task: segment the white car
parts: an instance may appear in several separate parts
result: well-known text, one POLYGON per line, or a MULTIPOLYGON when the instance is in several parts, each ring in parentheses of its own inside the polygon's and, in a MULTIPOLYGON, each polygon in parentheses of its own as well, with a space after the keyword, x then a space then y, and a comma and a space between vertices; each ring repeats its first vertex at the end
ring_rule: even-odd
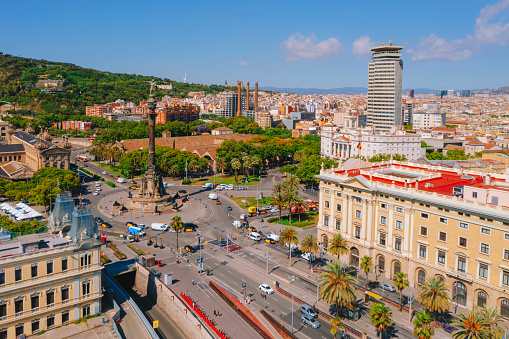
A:
POLYGON ((99 185, 97 188, 96 186, 96 191, 102 191, 102 189, 99 185))
POLYGON ((380 284, 379 288, 380 286, 380 288, 388 291, 395 292, 395 288, 392 286, 385 284, 380 284))
POLYGON ((275 212, 279 212, 279 209, 277 208, 273 208, 269 211, 274 213, 275 212))
POLYGON ((269 285, 265 284, 261 284, 260 286, 259 284, 259 289, 263 292, 267 294, 272 294, 276 293, 274 291, 269 285))
POLYGON ((216 190, 223 190, 226 188, 223 186, 218 186, 217 185, 216 190))
POLYGON ((102 171, 102 174, 105 175, 108 173, 106 171, 102 171))
MULTIPOLYGON (((302 255, 301 253, 301 258, 307 260, 305 261, 309 261, 309 257, 310 253, 303 253, 302 255)), ((316 256, 313 254, 311 254, 311 260, 312 262, 316 261, 316 256)))
POLYGON ((234 188, 234 186, 230 184, 231 185, 226 186, 225 189, 228 190, 233 190, 234 188))
POLYGON ((100 194, 99 191, 94 191, 93 195, 96 196, 98 196, 100 194))
POLYGON ((315 329, 320 327, 320 325, 317 320, 313 317, 307 314, 303 314, 301 318, 304 323, 310 326, 315 329))
POLYGON ((144 229, 148 227, 144 224, 138 224, 138 227, 142 229, 144 229))
POLYGON ((266 236, 266 238, 274 240, 274 241, 279 242, 280 238, 280 236, 271 232, 271 233, 266 236))

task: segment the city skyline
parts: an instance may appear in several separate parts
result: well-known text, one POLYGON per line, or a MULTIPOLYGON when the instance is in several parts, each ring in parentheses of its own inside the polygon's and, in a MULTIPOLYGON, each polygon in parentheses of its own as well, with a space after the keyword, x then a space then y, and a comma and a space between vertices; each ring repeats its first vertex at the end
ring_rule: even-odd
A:
POLYGON ((303 2, 258 2, 256 6, 228 1, 214 4, 198 1, 191 7, 182 3, 170 4, 162 2, 151 3, 151 7, 132 1, 104 3, 93 1, 54 1, 50 5, 32 1, 4 4, 4 12, 18 15, 7 15, 0 24, 3 53, 32 58, 71 63, 104 71, 150 75, 182 81, 186 74, 190 82, 208 84, 234 84, 239 80, 259 82, 260 86, 332 88, 347 87, 367 87, 367 67, 371 54, 369 49, 378 43, 391 41, 404 47, 402 57, 404 63, 403 88, 458 89, 481 89, 507 86, 509 71, 504 64, 509 42, 509 0, 482 2, 433 2, 419 3, 397 2, 390 8, 381 3, 370 4, 369 12, 362 3, 321 2, 319 6, 303 2), (23 25, 18 21, 21 14, 23 25))

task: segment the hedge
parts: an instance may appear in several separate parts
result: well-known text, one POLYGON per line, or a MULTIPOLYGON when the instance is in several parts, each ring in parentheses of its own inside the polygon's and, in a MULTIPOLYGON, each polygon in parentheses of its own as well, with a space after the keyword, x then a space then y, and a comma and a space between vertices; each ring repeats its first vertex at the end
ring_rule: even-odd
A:
POLYGON ((114 251, 114 255, 119 259, 122 260, 127 258, 127 257, 124 253, 117 249, 116 245, 112 243, 109 243, 108 246, 109 247, 114 251))
POLYGON ((128 243, 128 247, 132 250, 139 255, 146 255, 146 253, 142 250, 138 249, 133 246, 129 244, 128 243))
POLYGON ((105 264, 111 262, 111 260, 103 253, 101 253, 100 259, 103 264, 105 264))
POLYGON ((267 221, 268 223, 272 223, 278 221, 278 217, 271 217, 273 218, 269 218, 267 221))
POLYGON ((108 180, 107 185, 114 188, 116 187, 115 184, 116 183, 109 182, 108 180))

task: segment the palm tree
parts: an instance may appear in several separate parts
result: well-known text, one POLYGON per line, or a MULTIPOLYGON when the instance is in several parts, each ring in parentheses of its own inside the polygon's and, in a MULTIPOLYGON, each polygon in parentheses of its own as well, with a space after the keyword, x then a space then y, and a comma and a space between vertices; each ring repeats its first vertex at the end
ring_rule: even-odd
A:
POLYGON ((330 325, 331 329, 330 332, 334 335, 334 339, 336 339, 336 336, 338 332, 338 328, 340 329, 344 329, 344 325, 342 324, 341 319, 339 316, 334 317, 336 318, 331 318, 330 321, 330 325))
POLYGON ((402 292, 405 287, 409 286, 409 282, 406 278, 407 276, 408 275, 402 272, 398 272, 394 275, 393 279, 393 283, 400 293, 400 311, 402 311, 402 292))
POLYGON ((165 158, 161 159, 161 162, 159 166, 163 172, 167 175, 169 174, 169 171, 171 167, 171 159, 168 157, 163 157, 165 158))
POLYGON ((281 206, 283 206, 285 202, 283 201, 284 197, 280 194, 277 195, 277 196, 272 199, 272 204, 273 204, 278 206, 279 214, 279 221, 281 218, 281 206))
POLYGON ((175 177, 176 176, 180 173, 180 169, 178 165, 177 164, 173 164, 169 169, 169 174, 175 177))
POLYGON ((196 171, 199 167, 198 161, 195 159, 194 159, 189 162, 188 167, 191 171, 196 171))
POLYGON ((434 334, 434 326, 430 314, 424 310, 420 313, 417 313, 414 322, 414 328, 413 335, 420 339, 430 339, 434 334))
POLYGON ((309 234, 305 235, 301 241, 301 251, 305 253, 309 253, 309 262, 310 270, 312 267, 311 265, 312 261, 312 255, 318 251, 319 247, 317 243, 317 239, 313 234, 309 233, 309 234))
POLYGON ((284 246, 288 246, 289 248, 288 256, 289 260, 289 266, 291 266, 291 256, 292 246, 290 245, 297 245, 299 242, 297 237, 298 233, 296 229, 289 226, 283 229, 280 234, 280 238, 279 243, 284 246))
POLYGON ((470 310, 466 314, 462 313, 458 315, 456 319, 450 324, 456 328, 456 330, 452 332, 452 337, 455 339, 481 339, 490 338, 486 334, 486 329, 484 329, 484 325, 483 320, 481 316, 479 316, 478 311, 470 310))
POLYGON ((245 170, 245 173, 246 179, 249 175, 249 170, 252 166, 250 156, 248 155, 246 155, 242 157, 242 160, 243 166, 245 170))
POLYGON ((226 163, 223 158, 219 157, 216 157, 216 168, 221 171, 222 176, 224 176, 224 171, 226 167, 226 163))
POLYGON ((392 312, 390 308, 381 303, 377 303, 371 307, 369 314, 372 323, 376 329, 379 333, 379 337, 382 338, 382 335, 392 323, 392 312))
POLYGON ((341 307, 352 304, 356 299, 355 291, 357 290, 356 284, 359 282, 354 278, 353 269, 346 264, 337 261, 326 264, 324 268, 325 272, 320 273, 318 282, 320 294, 320 297, 326 302, 331 305, 335 305, 338 315, 341 307))
POLYGON ((285 186, 291 191, 294 192, 298 192, 298 190, 300 183, 300 179, 294 174, 288 174, 287 178, 283 181, 285 186))
POLYGON ((373 265, 372 262, 372 258, 366 255, 361 259, 360 265, 360 269, 361 269, 365 272, 366 276, 366 285, 365 289, 367 290, 368 286, 368 274, 370 271, 373 265))
POLYGON ((498 316, 496 309, 489 307, 485 306, 478 310, 478 316, 481 317, 483 324, 483 328, 485 329, 487 338, 502 338, 504 334, 504 330, 499 326, 499 324, 502 318, 499 314, 498 316))
POLYGON ((334 255, 337 255, 339 261, 340 256, 348 253, 349 251, 348 245, 346 241, 340 233, 336 233, 328 245, 328 252, 329 252, 334 255))
POLYGON ((235 172, 235 181, 237 185, 238 183, 238 170, 242 168, 242 166, 241 161, 237 158, 233 158, 231 161, 230 165, 235 172))
POLYGON ((283 197, 284 186, 282 182, 279 182, 274 185, 273 189, 274 203, 278 205, 279 213, 279 221, 281 218, 281 206, 285 205, 284 204, 284 195, 283 197))
POLYGON ((178 234, 181 229, 183 229, 184 224, 180 216, 174 216, 172 219, 170 226, 172 227, 172 228, 176 233, 176 238, 177 242, 176 243, 177 249, 179 248, 178 243, 178 234))
POLYGON ((294 207, 296 207, 298 215, 299 215, 299 223, 301 220, 301 210, 304 211, 306 211, 308 207, 308 206, 301 197, 297 196, 297 200, 296 198, 294 207))
POLYGON ((421 290, 417 298, 421 305, 423 307, 431 312, 436 312, 441 313, 449 309, 451 300, 448 289, 445 286, 442 281, 436 277, 430 277, 424 284, 420 286, 421 290))
POLYGON ((262 161, 258 155, 253 155, 251 158, 251 163, 253 171, 253 181, 255 178, 255 167, 261 164, 262 161))
POLYGON ((292 208, 298 201, 299 200, 299 196, 295 193, 291 191, 286 191, 284 195, 284 200, 286 204, 289 211, 289 225, 291 225, 291 222, 292 208))

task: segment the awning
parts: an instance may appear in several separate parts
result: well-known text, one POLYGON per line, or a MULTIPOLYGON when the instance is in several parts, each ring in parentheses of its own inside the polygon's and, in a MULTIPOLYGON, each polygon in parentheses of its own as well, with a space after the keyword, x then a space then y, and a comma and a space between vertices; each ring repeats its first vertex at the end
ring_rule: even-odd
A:
POLYGON ((383 297, 372 292, 368 291, 367 291, 364 293, 371 297, 375 299, 376 300, 380 301, 384 298, 383 297))

